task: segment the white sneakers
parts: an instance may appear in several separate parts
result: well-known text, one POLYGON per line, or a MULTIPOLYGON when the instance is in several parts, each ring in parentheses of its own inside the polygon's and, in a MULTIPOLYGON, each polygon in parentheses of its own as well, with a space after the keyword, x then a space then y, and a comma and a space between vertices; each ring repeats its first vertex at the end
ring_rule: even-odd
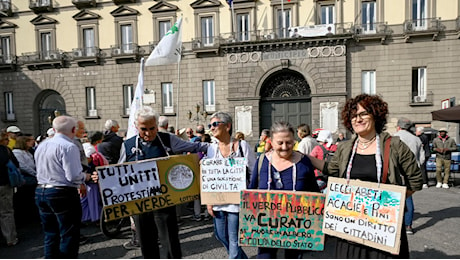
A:
POLYGON ((449 185, 446 183, 443 184, 443 183, 438 182, 436 186, 436 188, 441 188, 441 187, 445 189, 449 189, 449 185))
POLYGON ((422 188, 425 189, 430 187, 426 184, 423 184, 422 188))

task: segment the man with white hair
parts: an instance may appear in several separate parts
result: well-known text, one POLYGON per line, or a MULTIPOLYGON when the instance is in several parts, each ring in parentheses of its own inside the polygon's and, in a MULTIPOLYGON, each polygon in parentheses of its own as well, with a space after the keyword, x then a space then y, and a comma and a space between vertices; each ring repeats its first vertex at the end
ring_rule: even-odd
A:
POLYGON ((77 126, 77 120, 68 116, 59 116, 54 119, 53 126, 56 132, 55 136, 47 140, 39 145, 35 153, 35 157, 38 185, 36 189, 36 205, 38 206, 43 229, 45 235, 44 248, 44 258, 78 258, 80 231, 80 226, 82 211, 80 204, 79 188, 83 196, 85 192, 84 182, 90 180, 91 175, 82 172, 83 169, 80 160, 80 153, 79 149, 72 139, 75 137, 77 126))
MULTIPOLYGON (((405 118, 400 118, 397 122, 397 133, 394 134, 394 136, 399 136, 400 140, 407 145, 414 155, 419 166, 423 165, 425 158, 425 154, 421 140, 410 132, 409 131, 412 125, 412 123, 409 119, 405 118)), ((406 227, 406 234, 413 234, 412 221, 413 221, 414 207, 413 198, 414 197, 410 196, 406 198, 406 208, 407 210, 404 215, 404 220, 406 227)))
POLYGON ((118 162, 120 155, 120 150, 123 142, 123 138, 117 135, 119 128, 119 123, 115 120, 110 119, 105 122, 105 128, 103 142, 97 145, 98 151, 108 160, 109 164, 115 164, 118 162))
MULTIPOLYGON (((128 139, 123 143, 119 162, 128 162, 168 156, 174 154, 181 154, 184 152, 192 152, 207 151, 208 143, 194 143, 183 140, 173 134, 158 131, 158 122, 159 114, 148 106, 144 106, 137 111, 135 117, 135 122, 138 134, 128 139)), ((179 238, 176 214, 176 207, 172 206, 154 211, 144 213, 134 216, 135 224, 141 246, 141 251, 144 258, 152 258, 156 259, 161 258, 181 258, 182 255, 179 238), (160 253, 158 238, 162 246, 160 253)))

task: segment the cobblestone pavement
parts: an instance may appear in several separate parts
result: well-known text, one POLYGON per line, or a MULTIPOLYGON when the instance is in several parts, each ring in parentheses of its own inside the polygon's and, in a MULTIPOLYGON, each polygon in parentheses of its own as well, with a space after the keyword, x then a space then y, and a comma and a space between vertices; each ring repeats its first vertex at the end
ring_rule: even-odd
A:
MULTIPOLYGON (((460 258, 460 185, 449 189, 437 189, 432 186, 414 194, 415 212, 413 227, 416 234, 409 236, 409 244, 411 252, 411 258, 460 258)), ((180 236, 183 254, 184 258, 200 259, 200 258, 223 259, 228 257, 224 249, 213 235, 213 228, 212 221, 205 221, 197 222, 188 217, 184 217, 184 224, 180 226, 180 236)), ((82 233, 89 238, 88 242, 80 247, 80 253, 79 258, 87 259, 96 258, 142 258, 140 250, 125 250, 121 245, 128 240, 130 235, 128 228, 118 237, 114 239, 108 239, 100 231, 96 225, 82 228, 82 233)), ((38 223, 31 222, 18 227, 18 236, 21 242, 13 247, 7 247, 1 239, 0 254, 1 259, 12 258, 18 259, 27 258, 43 258, 43 234, 38 223)), ((335 245, 335 238, 329 238, 326 243, 326 248, 324 252, 307 252, 303 258, 332 258, 335 245)), ((255 258, 257 252, 256 248, 246 247, 244 249, 250 258, 255 258)))

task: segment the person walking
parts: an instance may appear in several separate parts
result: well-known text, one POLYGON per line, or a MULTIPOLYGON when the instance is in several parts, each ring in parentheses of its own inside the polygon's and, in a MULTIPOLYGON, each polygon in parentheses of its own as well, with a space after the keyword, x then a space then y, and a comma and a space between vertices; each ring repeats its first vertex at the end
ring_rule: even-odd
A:
MULTIPOLYGON (((138 131, 138 134, 126 140, 122 145, 119 163, 126 162, 130 162, 167 156, 175 154, 181 154, 185 152, 190 152, 207 151, 208 143, 194 143, 183 140, 176 136, 169 133, 159 132, 157 122, 160 115, 149 106, 144 106, 137 111, 135 115, 135 124, 138 131)), ((144 258, 182 258, 182 253, 179 238, 176 211, 176 207, 172 206, 152 211, 133 216, 137 233, 141 247, 141 251, 144 258), (159 241, 162 247, 160 252, 159 241)))
MULTIPOLYGON (((412 125, 411 121, 406 118, 399 118, 397 124, 397 131, 393 136, 398 136, 403 143, 405 143, 414 154, 418 165, 420 166, 424 163, 425 157, 425 152, 421 140, 417 137, 412 134, 409 130, 412 125)), ((413 196, 406 197, 406 210, 404 216, 404 220, 406 227, 406 233, 412 235, 414 232, 412 226, 413 217, 414 213, 414 207, 413 196)))
POLYGON ((433 149, 436 153, 436 175, 437 183, 436 188, 443 188, 448 189, 449 187, 448 182, 450 174, 451 162, 451 156, 452 152, 456 151, 457 147, 454 139, 447 135, 447 129, 442 127, 439 131, 439 135, 433 141, 433 149), (444 167, 444 176, 441 175, 444 167))
POLYGON ((53 127, 56 132, 55 136, 47 140, 39 145, 35 153, 35 158, 38 184, 35 195, 37 208, 38 207, 44 233, 44 258, 77 258, 78 256, 80 233, 80 226, 82 211, 80 204, 79 188, 82 196, 85 196, 85 189, 84 182, 91 179, 91 175, 83 173, 79 149, 72 139, 76 136, 77 120, 68 116, 58 116, 53 121, 53 127))

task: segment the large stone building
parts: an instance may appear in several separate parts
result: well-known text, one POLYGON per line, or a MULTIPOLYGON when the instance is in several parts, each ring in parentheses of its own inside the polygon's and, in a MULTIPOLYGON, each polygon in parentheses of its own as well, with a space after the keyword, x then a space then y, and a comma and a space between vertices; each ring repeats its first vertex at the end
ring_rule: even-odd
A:
POLYGON ((222 0, 171 1, 133 0, 0 0, 0 34, 1 42, 0 79, 1 128, 14 124, 19 126, 23 131, 37 135, 45 132, 56 114, 69 114, 85 121, 88 131, 101 130, 106 119, 117 119, 126 130, 130 105, 138 79, 141 58, 147 56, 178 18, 182 16, 182 61, 178 64, 144 67, 144 102, 170 118, 170 125, 182 128, 209 121, 208 115, 216 111, 229 111, 234 117, 235 129, 246 133, 251 141, 256 141, 262 128, 267 128, 276 120, 287 120, 295 126, 305 122, 314 128, 327 128, 335 132, 344 129, 340 121, 340 110, 346 99, 364 92, 381 95, 389 104, 390 114, 388 129, 392 133, 397 119, 403 115, 418 124, 435 128, 448 127, 450 134, 458 139, 458 124, 432 121, 430 112, 441 108, 442 100, 444 105, 456 105, 455 97, 460 94, 458 84, 460 77, 460 0, 233 0, 232 6, 222 0))

